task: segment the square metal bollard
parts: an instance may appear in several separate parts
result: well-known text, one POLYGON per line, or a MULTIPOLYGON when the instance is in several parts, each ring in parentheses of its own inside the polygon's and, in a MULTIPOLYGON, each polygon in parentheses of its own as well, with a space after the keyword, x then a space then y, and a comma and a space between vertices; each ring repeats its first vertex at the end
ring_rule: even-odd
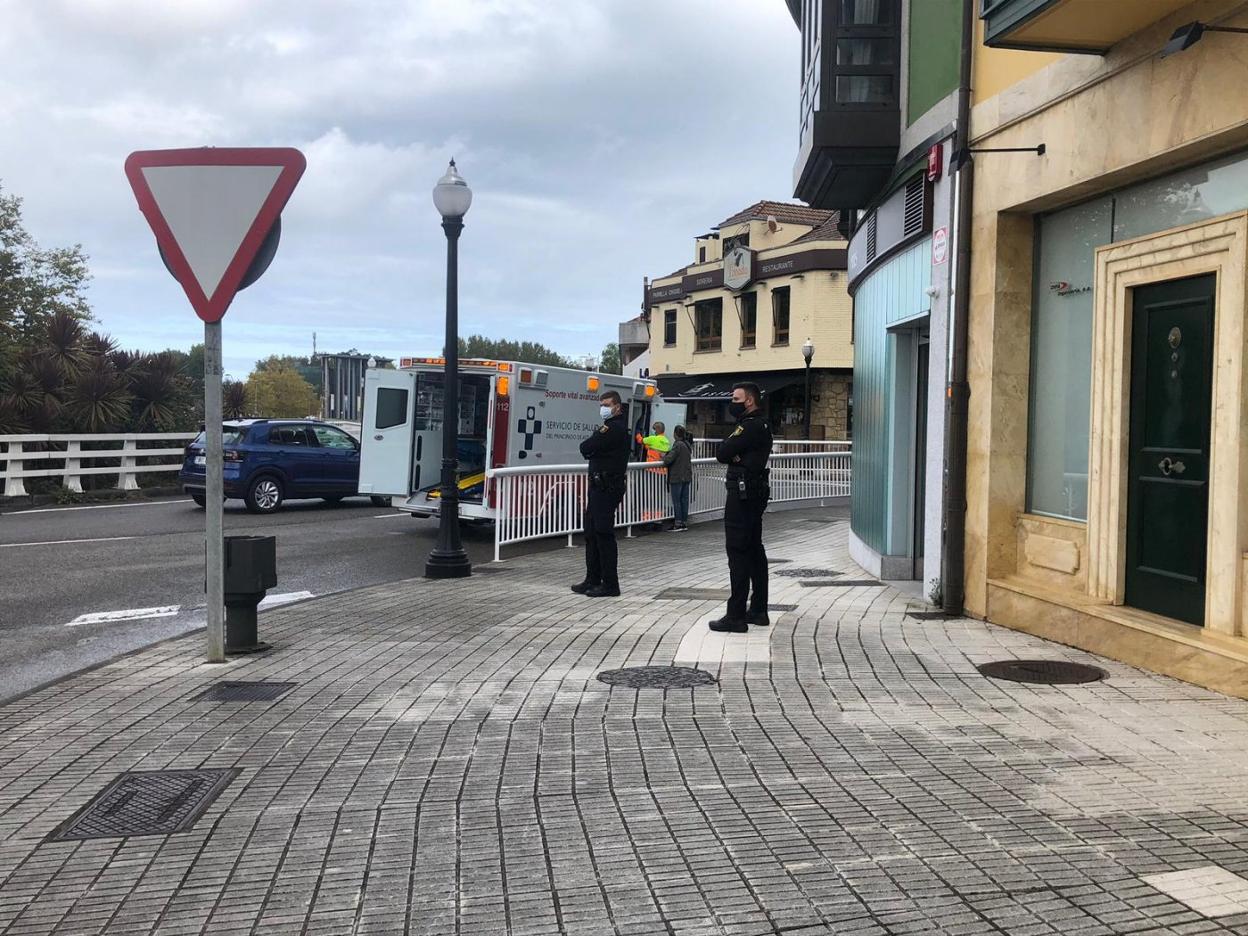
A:
POLYGON ((226 608, 225 635, 225 653, 230 654, 254 653, 269 649, 269 644, 259 641, 257 630, 257 608, 267 590, 277 584, 276 561, 276 540, 274 536, 237 535, 224 537, 224 600, 226 608))

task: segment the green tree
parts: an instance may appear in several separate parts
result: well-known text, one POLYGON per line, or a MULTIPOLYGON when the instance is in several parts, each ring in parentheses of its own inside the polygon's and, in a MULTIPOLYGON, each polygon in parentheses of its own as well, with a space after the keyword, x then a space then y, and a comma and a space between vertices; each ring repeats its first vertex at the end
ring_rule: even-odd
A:
POLYGON ((22 217, 22 199, 0 191, 0 378, 9 373, 21 348, 37 340, 56 314, 60 313, 81 323, 89 321, 92 315, 84 292, 90 277, 86 257, 80 245, 69 247, 42 248, 24 227, 22 217))
POLYGON ((528 341, 517 341, 505 339, 491 339, 481 335, 473 335, 466 338, 459 338, 459 353, 461 357, 483 358, 498 360, 512 360, 527 363, 560 367, 569 367, 574 366, 569 360, 551 349, 539 343, 528 341))
POLYGON ((261 417, 280 418, 305 417, 317 413, 319 406, 318 399, 314 389, 295 369, 284 367, 253 371, 246 384, 246 395, 253 415, 261 417))
POLYGON ((603 350, 600 357, 598 369, 600 373, 617 375, 622 374, 622 365, 618 343, 613 342, 606 345, 603 350))
POLYGON ((264 359, 257 361, 254 367, 255 371, 264 371, 283 368, 295 370, 301 376, 312 385, 319 398, 322 391, 323 376, 321 367, 319 363, 313 363, 309 358, 295 355, 272 355, 264 359))

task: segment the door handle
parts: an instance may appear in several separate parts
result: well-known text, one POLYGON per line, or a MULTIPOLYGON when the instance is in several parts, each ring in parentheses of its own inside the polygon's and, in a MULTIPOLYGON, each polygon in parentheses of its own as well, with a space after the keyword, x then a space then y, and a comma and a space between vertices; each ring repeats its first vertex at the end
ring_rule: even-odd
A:
POLYGON ((1167 456, 1158 463, 1158 467, 1164 475, 1168 477, 1172 474, 1180 475, 1184 473, 1186 469, 1185 464, 1179 460, 1173 460, 1167 456))

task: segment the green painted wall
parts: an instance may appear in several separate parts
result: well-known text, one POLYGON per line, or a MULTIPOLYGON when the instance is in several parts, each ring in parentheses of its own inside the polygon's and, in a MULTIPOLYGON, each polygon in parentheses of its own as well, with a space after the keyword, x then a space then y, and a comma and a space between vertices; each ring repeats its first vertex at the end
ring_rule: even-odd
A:
POLYGON ((928 110, 958 87, 961 34, 961 13, 963 0, 912 0, 909 4, 907 106, 907 124, 913 124, 928 110))

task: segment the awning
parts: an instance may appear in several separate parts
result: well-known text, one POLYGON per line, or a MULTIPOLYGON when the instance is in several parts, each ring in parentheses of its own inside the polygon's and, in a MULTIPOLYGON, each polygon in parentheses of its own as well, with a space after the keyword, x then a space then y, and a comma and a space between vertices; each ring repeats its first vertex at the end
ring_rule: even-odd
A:
POLYGON ((731 399, 733 385, 740 382, 749 381, 756 383, 765 396, 782 388, 799 384, 803 379, 803 371, 791 371, 756 374, 712 375, 702 375, 656 376, 660 392, 665 402, 696 402, 700 401, 726 403, 731 399))

